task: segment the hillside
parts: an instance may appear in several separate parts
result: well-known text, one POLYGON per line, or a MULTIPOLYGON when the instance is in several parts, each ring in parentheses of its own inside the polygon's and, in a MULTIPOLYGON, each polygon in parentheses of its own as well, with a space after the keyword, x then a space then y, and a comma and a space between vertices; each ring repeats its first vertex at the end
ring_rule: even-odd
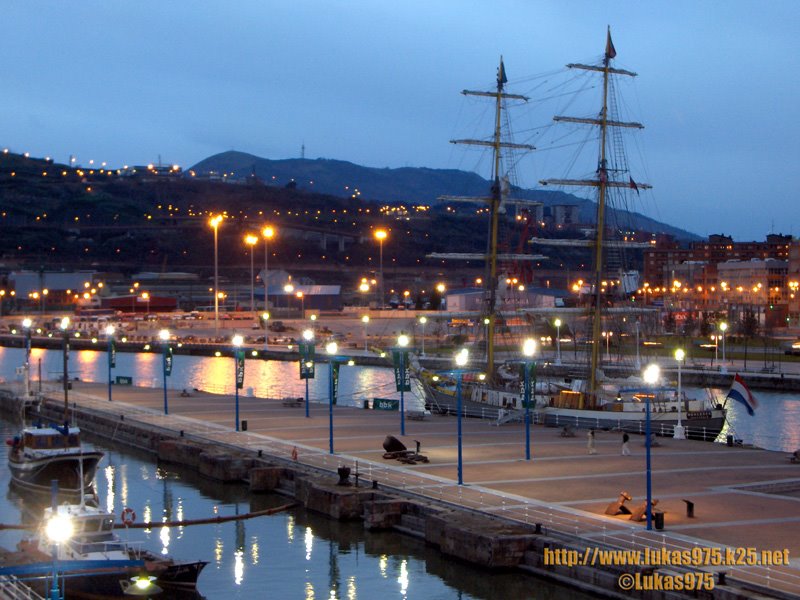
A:
MULTIPOLYGON (((344 161, 328 159, 294 159, 272 160, 237 151, 228 151, 206 158, 189 169, 199 174, 226 173, 235 178, 255 176, 266 184, 279 186, 294 185, 299 189, 340 197, 351 197, 355 194, 362 199, 387 203, 425 204, 436 205, 440 196, 484 196, 490 188, 490 183, 475 173, 452 169, 408 168, 370 168, 344 161)), ((512 195, 517 198, 540 201, 547 206, 558 204, 579 205, 581 222, 594 223, 596 207, 594 201, 557 191, 521 189, 514 189, 512 195)), ((609 222, 625 223, 636 229, 672 235, 678 240, 691 241, 702 239, 697 235, 637 213, 627 213, 610 209, 609 222)))

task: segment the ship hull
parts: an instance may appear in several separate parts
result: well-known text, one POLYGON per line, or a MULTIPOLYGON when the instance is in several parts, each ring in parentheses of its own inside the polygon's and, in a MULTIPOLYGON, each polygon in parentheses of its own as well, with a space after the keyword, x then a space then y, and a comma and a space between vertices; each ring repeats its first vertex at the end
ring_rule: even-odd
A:
POLYGON ((104 454, 96 451, 87 451, 37 458, 16 457, 13 452, 9 457, 8 464, 12 480, 15 485, 26 490, 41 493, 50 493, 53 479, 58 481, 58 487, 60 495, 78 495, 92 489, 92 485, 98 465, 104 454), (81 486, 81 471, 83 478, 83 486, 81 486))

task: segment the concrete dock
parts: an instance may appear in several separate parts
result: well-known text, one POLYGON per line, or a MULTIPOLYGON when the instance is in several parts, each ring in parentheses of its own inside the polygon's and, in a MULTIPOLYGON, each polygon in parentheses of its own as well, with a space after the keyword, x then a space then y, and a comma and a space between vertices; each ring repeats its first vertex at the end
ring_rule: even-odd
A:
MULTIPOLYGON (((518 423, 498 426, 487 420, 463 419, 463 485, 457 485, 457 418, 432 414, 423 420, 405 419, 406 436, 400 436, 400 414, 334 406, 334 455, 329 454, 329 405, 312 403, 308 419, 303 405, 287 406, 279 399, 239 398, 240 419, 247 422, 247 431, 234 432, 234 397, 194 391, 186 398, 177 390, 169 390, 169 415, 164 415, 162 389, 114 386, 112 403, 107 400, 107 385, 75 382, 69 395, 70 403, 172 431, 273 456, 334 472, 340 466, 357 467, 361 477, 425 501, 443 502, 576 538, 586 546, 599 545, 629 549, 755 548, 759 550, 788 551, 789 566, 753 566, 735 565, 695 567, 695 571, 725 572, 727 577, 775 592, 776 597, 800 597, 800 464, 790 462, 787 453, 660 437, 652 452, 652 491, 664 516, 664 530, 646 531, 644 523, 631 521, 626 515, 605 516, 605 508, 625 490, 634 498, 627 505, 633 509, 646 499, 644 437, 631 435, 631 456, 621 456, 621 435, 616 432, 597 431, 595 456, 587 453, 586 431, 577 430, 575 437, 561 437, 560 429, 532 426, 532 460, 525 461, 525 427, 518 423), (430 462, 407 465, 382 458, 385 436, 394 435, 412 450, 417 439, 430 462), (689 518, 685 500, 694 503, 694 516, 689 518)), ((44 395, 54 399, 63 398, 57 383, 44 395)))

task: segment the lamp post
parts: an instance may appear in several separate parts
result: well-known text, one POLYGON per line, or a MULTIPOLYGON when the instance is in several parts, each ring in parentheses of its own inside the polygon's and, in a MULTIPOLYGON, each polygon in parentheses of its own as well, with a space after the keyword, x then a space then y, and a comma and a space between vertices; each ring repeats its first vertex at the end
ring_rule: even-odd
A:
POLYGON ((290 306, 290 302, 289 298, 290 294, 294 291, 294 287, 292 283, 289 283, 285 284, 283 289, 286 297, 286 305, 287 313, 289 312, 290 306))
POLYGON ((250 267, 251 299, 250 308, 253 316, 255 319, 255 312, 254 289, 255 282, 254 273, 254 247, 258 240, 257 236, 251 234, 245 235, 245 243, 250 246, 250 267))
POLYGON ((274 235, 274 229, 270 226, 266 226, 262 229, 261 233, 264 240, 264 274, 263 278, 264 290, 264 309, 266 312, 269 308, 268 299, 268 284, 269 280, 268 269, 268 242, 274 235))
POLYGON ((524 341, 523 346, 523 353, 526 358, 524 365, 524 396, 525 420, 525 460, 531 460, 531 443, 530 428, 531 420, 530 409, 532 397, 531 376, 531 366, 533 370, 533 384, 535 387, 535 377, 536 361, 532 359, 536 352, 536 341, 530 338, 524 341))
POLYGON ((63 317, 60 323, 60 327, 62 331, 63 339, 62 351, 63 357, 63 379, 64 401, 64 422, 68 424, 68 398, 69 382, 68 371, 69 349, 69 334, 68 330, 70 322, 69 317, 63 317))
POLYGON ((387 232, 382 229, 375 230, 375 237, 379 242, 379 262, 380 284, 380 292, 379 309, 383 308, 385 300, 384 287, 383 262, 383 251, 382 253, 383 242, 387 237, 387 232))
POLYGON ((305 329, 302 334, 304 341, 301 345, 301 371, 300 369, 301 378, 305 379, 305 414, 306 418, 310 418, 309 409, 309 379, 314 377, 314 331, 311 329, 305 329))
MULTIPOLYGON (((651 473, 651 402, 649 393, 646 399, 646 427, 645 431, 646 463, 646 526, 647 530, 652 530, 652 496, 651 473)), ((645 370, 643 374, 644 381, 651 387, 658 381, 660 374, 660 370, 657 364, 650 364, 645 370)))
POLYGON ((115 356, 114 337, 115 329, 113 325, 109 325, 104 329, 107 336, 107 346, 108 380, 108 399, 110 403, 112 400, 112 369, 115 365, 115 356))
POLYGON ((149 317, 150 309, 150 296, 149 292, 144 292, 142 293, 142 297, 146 302, 146 313, 147 317, 149 317))
POLYGON ((241 352, 241 347, 243 343, 243 336, 237 334, 232 337, 232 343, 234 348, 235 384, 235 430, 237 433, 240 429, 239 408, 239 390, 243 383, 243 364, 244 358, 241 352))
POLYGON ((711 334, 711 339, 714 343, 714 347, 715 351, 714 356, 714 362, 718 363, 718 336, 714 334, 711 334))
POLYGON ((167 377, 171 374, 172 365, 171 362, 172 361, 171 352, 169 345, 170 333, 167 329, 160 330, 158 335, 162 345, 162 370, 163 388, 164 414, 168 415, 167 377))
POLYGON ((561 359, 560 336, 560 328, 562 324, 561 318, 555 318, 554 324, 557 330, 557 335, 556 342, 557 350, 555 364, 557 365, 561 365, 561 359))
POLYGON ((404 398, 404 392, 406 389, 406 360, 405 362, 406 351, 409 341, 408 335, 402 334, 397 338, 399 365, 399 370, 400 406, 401 435, 405 436, 405 421, 404 398))
POLYGON ((296 297, 300 300, 301 304, 301 319, 305 319, 304 306, 304 294, 301 290, 296 292, 296 297))
POLYGON ((445 301, 444 292, 446 291, 446 287, 443 282, 436 285, 436 289, 439 295, 439 304, 438 309, 443 310, 445 305, 445 301))
POLYGON ((218 269, 218 228, 223 218, 221 215, 217 215, 209 220, 209 225, 213 228, 214 234, 214 313, 215 335, 218 335, 219 327, 219 305, 218 290, 219 286, 218 269))
POLYGON ((458 485, 463 485, 463 465, 462 442, 462 395, 461 391, 463 370, 469 359, 469 353, 468 349, 464 348, 457 353, 455 357, 457 381, 457 469, 458 485))
POLYGON ((674 355, 677 362, 678 370, 678 386, 677 390, 678 398, 678 422, 673 431, 673 439, 685 439, 685 429, 682 425, 681 418, 681 414, 683 401, 682 396, 681 369, 681 364, 685 357, 685 353, 683 349, 677 348, 674 355))
POLYGON ((425 326, 427 322, 427 317, 421 316, 419 320, 422 328, 421 345, 421 356, 424 357, 425 355, 425 326))
POLYGON ((268 349, 268 337, 269 333, 268 322, 270 318, 270 313, 266 311, 262 313, 261 317, 264 323, 265 338, 264 342, 265 342, 264 348, 266 352, 268 349))
POLYGON ((31 329, 33 322, 29 317, 22 320, 22 325, 25 332, 25 339, 24 343, 25 345, 24 382, 24 394, 27 399, 30 394, 30 366, 31 344, 31 329))
POLYGON ((338 346, 337 342, 329 342, 326 346, 326 351, 328 355, 329 363, 329 453, 334 455, 333 421, 333 407, 336 390, 334 379, 334 368, 338 346))
POLYGON ((368 350, 368 326, 370 319, 369 315, 363 315, 361 320, 364 325, 364 349, 366 353, 368 350))
POLYGON ((729 325, 725 322, 721 322, 719 326, 722 333, 722 362, 720 366, 720 372, 724 374, 727 373, 726 358, 726 342, 725 344, 726 336, 726 331, 729 325))
MULTIPOLYGON (((72 522, 67 516, 58 514, 54 499, 51 519, 47 522, 45 530, 47 537, 52 545, 52 559, 53 565, 52 586, 50 592, 50 600, 60 600, 62 597, 59 589, 58 580, 58 544, 66 542, 72 537, 74 528, 72 522)), ((57 493, 57 483, 54 483, 54 498, 57 493)))

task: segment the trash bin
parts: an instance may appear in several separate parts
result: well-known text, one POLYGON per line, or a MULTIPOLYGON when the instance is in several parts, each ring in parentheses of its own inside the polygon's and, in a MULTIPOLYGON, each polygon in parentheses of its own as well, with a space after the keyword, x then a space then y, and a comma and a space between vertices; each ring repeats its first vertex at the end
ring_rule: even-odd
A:
POLYGON ((727 435, 726 442, 728 447, 733 447, 734 443, 734 439, 733 435, 727 435))
POLYGON ((664 526, 664 512, 657 512, 653 514, 654 521, 654 525, 656 530, 663 530, 664 526))
POLYGON ((242 420, 241 423, 241 431, 247 431, 248 428, 248 424, 247 420, 242 420))

